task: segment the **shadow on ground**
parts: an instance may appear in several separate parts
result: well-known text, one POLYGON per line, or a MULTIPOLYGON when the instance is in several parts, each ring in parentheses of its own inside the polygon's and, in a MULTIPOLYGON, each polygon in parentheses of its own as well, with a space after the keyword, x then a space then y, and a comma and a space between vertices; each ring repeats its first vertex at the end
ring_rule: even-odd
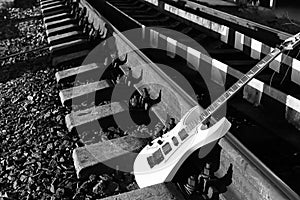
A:
POLYGON ((20 77, 25 73, 32 72, 34 72, 47 66, 49 66, 49 57, 47 56, 43 56, 41 57, 23 62, 19 63, 12 64, 8 64, 3 66, 0 66, 0 83, 4 83, 13 79, 20 77))

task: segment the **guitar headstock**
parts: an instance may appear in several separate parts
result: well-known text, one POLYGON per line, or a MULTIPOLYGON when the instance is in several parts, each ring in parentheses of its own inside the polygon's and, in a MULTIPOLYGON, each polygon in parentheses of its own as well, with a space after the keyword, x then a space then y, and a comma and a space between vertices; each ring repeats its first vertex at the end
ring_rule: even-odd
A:
POLYGON ((283 50, 292 50, 300 44, 300 33, 297 34, 285 40, 280 46, 283 50))

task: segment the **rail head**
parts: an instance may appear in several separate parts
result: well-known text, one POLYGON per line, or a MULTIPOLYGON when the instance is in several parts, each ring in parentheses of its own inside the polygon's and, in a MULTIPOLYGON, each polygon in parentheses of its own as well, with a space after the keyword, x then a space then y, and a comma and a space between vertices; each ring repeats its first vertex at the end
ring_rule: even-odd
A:
POLYGON ((261 29, 275 34, 280 38, 278 39, 284 40, 292 36, 292 34, 272 28, 262 24, 246 19, 233 15, 227 13, 204 5, 202 5, 198 3, 194 0, 190 1, 186 1, 186 3, 185 7, 188 7, 195 10, 198 9, 202 12, 214 16, 232 23, 251 29, 256 30, 261 29))
MULTIPOLYGON (((112 7, 116 10, 121 13, 129 19, 134 22, 141 27, 145 26, 139 22, 131 17, 125 13, 123 12, 119 9, 110 3, 111 2, 106 1, 105 3, 111 7, 112 7)), ((114 29, 118 35, 120 35, 119 32, 120 34, 119 30, 118 30, 111 24, 114 28, 114 29)), ((125 40, 123 41, 130 42, 126 37, 125 37, 121 38, 125 40)), ((107 19, 106 21, 108 21, 107 19)))

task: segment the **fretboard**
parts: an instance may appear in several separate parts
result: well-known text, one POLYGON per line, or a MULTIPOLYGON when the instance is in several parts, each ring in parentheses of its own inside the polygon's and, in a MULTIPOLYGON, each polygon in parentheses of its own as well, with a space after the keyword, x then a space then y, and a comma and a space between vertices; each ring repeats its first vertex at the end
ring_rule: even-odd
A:
POLYGON ((277 48, 276 48, 255 65, 252 69, 245 74, 234 84, 225 92, 208 107, 201 113, 199 118, 194 121, 193 121, 186 127, 190 130, 191 130, 196 127, 199 123, 202 123, 210 117, 219 108, 229 99, 235 94, 246 84, 256 75, 260 72, 273 60, 282 52, 277 48))

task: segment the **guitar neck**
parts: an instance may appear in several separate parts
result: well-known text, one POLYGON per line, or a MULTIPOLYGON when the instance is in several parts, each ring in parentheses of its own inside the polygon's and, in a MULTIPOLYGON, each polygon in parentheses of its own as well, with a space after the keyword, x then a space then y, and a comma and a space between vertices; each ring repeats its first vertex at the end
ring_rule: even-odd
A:
POLYGON ((233 85, 217 99, 207 108, 200 115, 200 119, 199 119, 201 123, 208 119, 211 115, 215 112, 228 100, 235 94, 245 85, 255 76, 259 73, 273 60, 283 51, 275 47, 275 49, 266 56, 260 61, 249 71, 245 74, 233 85))
POLYGON ((300 45, 300 33, 299 33, 295 35, 294 35, 287 39, 277 48, 273 50, 253 67, 252 69, 245 74, 233 85, 207 108, 200 114, 199 118, 196 119, 187 125, 187 130, 191 130, 195 128, 199 123, 201 124, 205 121, 228 100, 235 94, 246 84, 256 75, 261 72, 264 68, 280 54, 284 51, 287 50, 293 50, 300 45))

